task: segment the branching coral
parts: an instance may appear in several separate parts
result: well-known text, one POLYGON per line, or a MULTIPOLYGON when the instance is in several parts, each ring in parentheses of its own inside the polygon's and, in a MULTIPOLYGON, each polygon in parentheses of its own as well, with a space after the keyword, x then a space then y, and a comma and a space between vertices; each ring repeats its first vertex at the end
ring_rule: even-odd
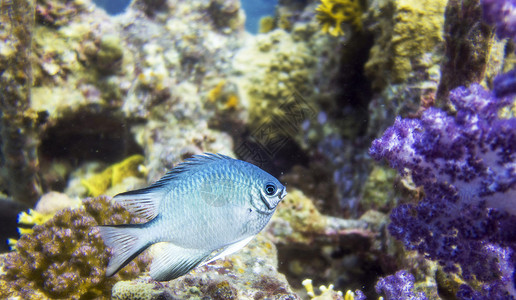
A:
POLYGON ((342 23, 350 23, 355 30, 360 30, 362 27, 362 22, 361 17, 362 11, 358 0, 321 0, 321 4, 316 8, 316 18, 322 26, 322 31, 325 33, 329 33, 334 36, 344 35, 342 28, 342 23))
POLYGON ((20 296, 24 299, 51 298, 83 299, 110 295, 112 286, 116 281, 131 279, 135 277, 144 270, 147 264, 146 257, 142 256, 120 272, 115 276, 108 278, 104 275, 109 255, 96 227, 99 224, 122 224, 139 221, 118 205, 113 205, 107 197, 84 200, 84 208, 76 209, 65 209, 59 212, 50 220, 42 225, 35 226, 32 233, 25 234, 21 237, 16 246, 18 251, 9 253, 4 260, 4 268, 5 274, 0 275, 0 293, 11 297, 20 296))

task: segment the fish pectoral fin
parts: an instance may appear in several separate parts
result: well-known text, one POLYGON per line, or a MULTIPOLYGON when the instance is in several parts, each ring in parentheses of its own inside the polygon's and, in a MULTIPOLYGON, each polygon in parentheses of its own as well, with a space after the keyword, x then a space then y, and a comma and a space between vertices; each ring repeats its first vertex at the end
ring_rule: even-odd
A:
POLYGON ((195 249, 189 249, 180 247, 172 243, 166 243, 153 260, 150 267, 150 276, 157 281, 168 281, 184 275, 200 264, 210 255, 211 251, 195 249))
POLYGON ((241 249, 249 243, 255 236, 254 235, 234 243, 222 248, 220 252, 215 254, 216 255, 212 257, 207 260, 207 261, 203 262, 201 266, 209 263, 229 255, 241 249))

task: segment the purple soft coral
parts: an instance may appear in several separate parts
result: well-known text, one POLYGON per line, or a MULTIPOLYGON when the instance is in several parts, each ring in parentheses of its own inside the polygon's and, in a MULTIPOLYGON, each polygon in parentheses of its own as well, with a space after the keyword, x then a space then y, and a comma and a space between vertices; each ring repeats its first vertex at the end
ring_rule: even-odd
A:
POLYGON ((516 68, 506 73, 502 74, 495 77, 493 81, 493 91, 496 97, 504 97, 516 94, 516 68))
POLYGON ((484 19, 489 23, 495 26, 497 35, 501 38, 511 38, 516 41, 516 0, 482 0, 482 4, 484 15, 484 19))
POLYGON ((410 174, 415 184, 424 187, 426 197, 417 205, 403 204, 392 211, 389 229, 392 235, 404 242, 407 248, 418 251, 431 259, 437 260, 447 271, 458 272, 457 265, 461 267, 464 278, 471 279, 475 276, 477 280, 485 283, 483 295, 494 294, 515 295, 513 274, 515 257, 516 239, 516 119, 499 119, 497 113, 500 108, 511 103, 510 98, 497 98, 475 83, 468 88, 460 87, 450 92, 450 99, 457 111, 454 117, 439 109, 431 108, 425 111, 420 119, 396 119, 394 126, 390 127, 381 138, 374 141, 369 153, 376 159, 386 158, 391 166, 403 174, 410 174))
POLYGON ((385 294, 385 299, 390 300, 425 300, 429 299, 422 293, 424 292, 414 293, 414 276, 405 270, 400 270, 396 274, 388 276, 379 280, 376 285, 376 292, 379 294, 385 294))

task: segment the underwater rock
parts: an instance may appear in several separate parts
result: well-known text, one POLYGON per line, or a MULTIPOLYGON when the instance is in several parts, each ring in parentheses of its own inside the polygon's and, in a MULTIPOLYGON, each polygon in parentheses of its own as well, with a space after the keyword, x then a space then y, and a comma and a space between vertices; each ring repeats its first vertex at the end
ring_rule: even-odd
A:
POLYGON ((374 33, 374 43, 370 51, 369 59, 365 65, 365 72, 371 82, 374 93, 369 104, 369 116, 367 136, 375 137, 392 123, 396 115, 405 116, 419 114, 421 110, 433 105, 435 100, 438 86, 441 76, 441 65, 444 56, 445 36, 445 10, 448 0, 433 1, 393 0, 391 1, 370 1, 364 24, 365 28, 374 33))
POLYGON ((68 0, 64 1, 56 0, 40 0, 34 1, 36 4, 36 18, 37 22, 50 27, 57 27, 62 26, 67 24, 80 13, 85 10, 88 5, 88 2, 81 0, 68 0))
POLYGON ((210 7, 209 5, 208 11, 214 23, 219 29, 227 31, 230 30, 236 30, 243 27, 243 23, 245 19, 243 15, 241 8, 240 0, 211 0, 210 7))
POLYGON ((325 284, 334 283, 337 289, 352 289, 359 288, 367 283, 371 284, 377 279, 367 275, 368 272, 381 272, 382 263, 379 253, 386 241, 385 237, 381 237, 381 228, 385 228, 386 216, 380 213, 375 217, 372 213, 363 219, 344 219, 323 215, 315 208, 313 201, 298 190, 291 189, 286 197, 278 206, 277 211, 266 230, 267 235, 277 244, 279 253, 280 271, 286 275, 294 288, 301 289, 301 282, 308 277, 318 284, 325 284), (374 237, 379 238, 377 242, 374 237))
POLYGON ((234 299, 300 299, 291 289, 284 275, 277 271, 278 265, 276 249, 273 243, 262 234, 258 234, 256 238, 240 251, 232 255, 195 269, 186 275, 171 281, 158 283, 145 276, 132 281, 117 283, 113 288, 112 295, 113 299, 132 299, 130 295, 141 295, 141 299, 167 299, 206 298, 221 300, 234 299))
POLYGON ((374 166, 365 183, 363 189, 363 193, 359 204, 362 211, 367 211, 372 209, 387 213, 396 205, 396 192, 400 190, 395 188, 397 173, 392 169, 380 166, 374 166))
POLYGON ((36 211, 41 214, 48 215, 53 215, 58 211, 67 208, 74 208, 80 205, 80 200, 70 198, 67 194, 52 191, 44 194, 42 196, 38 201, 34 209, 36 211))
MULTIPOLYGON (((444 14, 447 0, 427 0, 423 1, 407 0, 393 0, 391 1, 371 1, 368 8, 366 25, 368 30, 376 33, 375 43, 371 49, 369 61, 365 65, 365 72, 371 78, 373 89, 380 90, 387 85, 406 82, 410 78, 414 82, 414 76, 420 76, 439 63, 442 56, 444 37, 443 38, 444 14)), ((418 81, 423 81, 426 77, 421 77, 418 81)))
POLYGON ((42 193, 37 177, 39 163, 37 154, 38 132, 41 122, 40 115, 35 111, 31 109, 31 92, 33 76, 32 67, 32 38, 34 30, 35 1, 25 0, 23 1, 2 1, 0 17, 0 38, 2 42, 0 49, 0 67, 1 71, 0 82, 0 109, 1 113, 0 120, 0 166, 2 170, 0 181, 0 189, 10 195, 12 199, 29 206, 33 205, 42 193))
POLYGON ((91 65, 104 75, 110 74, 120 70, 122 66, 123 52, 123 46, 122 42, 118 36, 111 34, 106 34, 99 39, 92 41, 88 41, 83 44, 81 49, 86 59, 83 63, 86 63, 91 65))
POLYGON ((482 8, 479 0, 467 0, 463 1, 453 0, 449 0, 446 10, 445 18, 446 20, 444 29, 446 34, 446 59, 442 63, 442 78, 440 82, 437 97, 446 101, 449 92, 454 88, 480 82, 483 80, 489 59, 491 47, 493 44, 493 30, 482 20, 482 8))
POLYGON ((313 74, 315 62, 311 52, 304 42, 297 42, 293 40, 292 36, 283 30, 278 29, 266 34, 259 35, 256 39, 251 41, 237 53, 233 66, 235 71, 247 77, 245 82, 239 87, 243 90, 244 98, 249 102, 249 125, 254 131, 263 124, 270 124, 275 121, 275 114, 280 119, 285 117, 285 113, 280 106, 297 92, 305 99, 311 99, 314 91, 313 74))
POLYGON ((134 0, 136 1, 131 1, 131 5, 133 9, 140 11, 143 11, 146 15, 147 17, 151 18, 155 16, 155 14, 160 12, 161 11, 165 11, 169 9, 168 5, 167 0, 134 0))

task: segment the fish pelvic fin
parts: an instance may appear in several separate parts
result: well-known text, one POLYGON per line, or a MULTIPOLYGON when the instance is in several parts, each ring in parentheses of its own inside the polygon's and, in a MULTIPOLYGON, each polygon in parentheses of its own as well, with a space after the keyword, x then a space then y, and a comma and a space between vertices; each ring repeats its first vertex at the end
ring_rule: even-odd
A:
POLYGON ((214 261, 225 257, 234 253, 238 251, 247 245, 255 236, 256 235, 254 235, 237 242, 236 242, 225 247, 221 249, 219 249, 219 252, 215 251, 211 257, 207 260, 203 262, 201 266, 208 264, 214 261))
POLYGON ((152 244, 143 238, 146 236, 142 229, 143 229, 143 224, 130 224, 128 225, 98 226, 100 234, 106 246, 113 249, 113 255, 110 259, 106 271, 106 276, 111 276, 116 273, 152 244))
POLYGON ((190 249, 179 247, 172 243, 166 243, 155 257, 150 267, 150 276, 157 281, 168 281, 179 277, 186 274, 207 259, 211 252, 211 251, 196 249, 190 249))

